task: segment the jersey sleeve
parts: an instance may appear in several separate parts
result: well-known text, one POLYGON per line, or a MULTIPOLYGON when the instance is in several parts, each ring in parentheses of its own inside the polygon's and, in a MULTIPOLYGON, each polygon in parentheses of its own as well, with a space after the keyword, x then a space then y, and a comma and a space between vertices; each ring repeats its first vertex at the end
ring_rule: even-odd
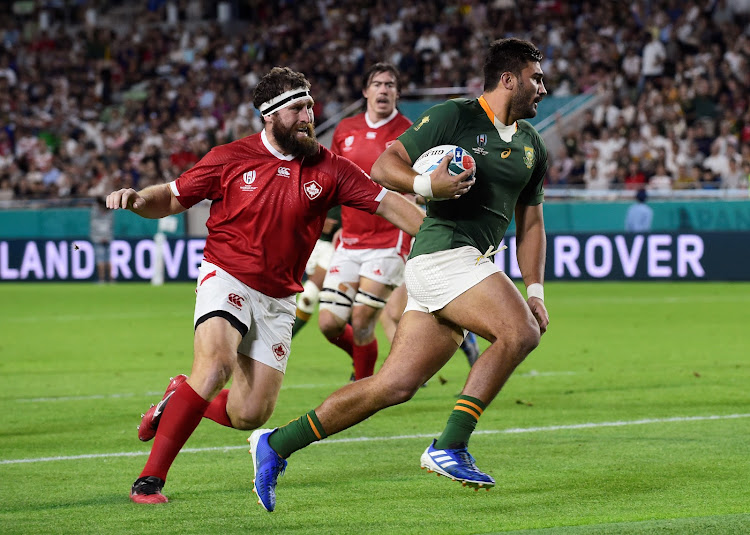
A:
POLYGON ((531 177, 528 183, 524 188, 519 196, 518 203, 529 206, 537 205, 543 203, 544 199, 544 190, 543 185, 547 170, 548 162, 546 146, 541 137, 537 135, 535 144, 538 154, 531 177))
POLYGON ((171 184, 171 188, 177 199, 186 209, 205 199, 215 200, 221 196, 221 175, 225 164, 212 150, 190 169, 186 171, 171 184))
POLYGON ((398 139, 402 142, 413 163, 419 156, 432 147, 445 144, 451 144, 459 121, 459 108, 453 101, 449 100, 432 107, 423 113, 418 120, 411 125, 398 139))
POLYGON ((372 214, 376 211, 386 191, 383 187, 372 181, 369 176, 358 166, 344 157, 335 157, 336 163, 337 189, 337 203, 343 205, 361 210, 372 214))

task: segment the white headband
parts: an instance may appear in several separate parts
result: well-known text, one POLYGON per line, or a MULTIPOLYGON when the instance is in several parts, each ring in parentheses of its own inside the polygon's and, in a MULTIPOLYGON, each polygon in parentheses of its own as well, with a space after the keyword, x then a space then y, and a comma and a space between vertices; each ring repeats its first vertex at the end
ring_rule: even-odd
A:
POLYGON ((297 88, 285 92, 275 97, 260 105, 259 110, 261 116, 265 117, 283 108, 291 105, 301 100, 310 98, 309 89, 297 88))

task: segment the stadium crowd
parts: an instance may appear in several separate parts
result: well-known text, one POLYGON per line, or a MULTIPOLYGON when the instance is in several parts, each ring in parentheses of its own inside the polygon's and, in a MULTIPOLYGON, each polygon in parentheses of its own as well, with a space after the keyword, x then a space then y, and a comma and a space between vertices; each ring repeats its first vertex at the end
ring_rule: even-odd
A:
POLYGON ((407 0, 392 2, 355 0, 210 2, 198 0, 153 0, 136 2, 81 0, 74 2, 6 2, 0 9, 0 199, 71 198, 96 197, 121 187, 142 187, 174 179, 214 146, 259 131, 260 123, 250 99, 261 74, 278 64, 304 72, 312 82, 317 125, 358 99, 361 74, 376 61, 391 61, 401 70, 404 89, 466 86, 469 96, 481 94, 482 52, 497 37, 515 36, 531 40, 544 52, 545 83, 552 97, 592 92, 598 104, 583 112, 583 125, 567 128, 563 117, 556 126, 564 147, 551 156, 546 187, 646 188, 666 194, 676 188, 747 188, 750 165, 750 4, 748 0, 674 1, 636 0, 625 5, 615 2, 538 0, 530 3, 511 0, 407 0))

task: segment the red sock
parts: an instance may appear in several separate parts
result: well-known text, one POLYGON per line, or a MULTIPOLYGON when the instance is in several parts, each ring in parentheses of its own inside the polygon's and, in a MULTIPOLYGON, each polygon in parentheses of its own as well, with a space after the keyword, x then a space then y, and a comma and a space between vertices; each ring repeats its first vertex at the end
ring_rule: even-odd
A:
POLYGON ((329 341, 349 354, 353 359, 353 330, 351 325, 347 324, 344 330, 338 337, 334 338, 328 338, 329 341))
POLYGON ((169 400, 159 423, 153 446, 147 462, 140 477, 154 476, 166 481, 167 473, 177 455, 199 423, 209 403, 194 391, 188 383, 183 383, 175 391, 169 400))
POLYGON ((232 428, 233 426, 226 411, 227 401, 229 390, 224 388, 213 401, 209 405, 203 415, 204 418, 207 418, 221 425, 232 428))
POLYGON ((378 346, 376 339, 368 344, 359 346, 360 345, 353 345, 353 355, 355 374, 355 380, 357 380, 374 375, 373 374, 378 355, 378 346))

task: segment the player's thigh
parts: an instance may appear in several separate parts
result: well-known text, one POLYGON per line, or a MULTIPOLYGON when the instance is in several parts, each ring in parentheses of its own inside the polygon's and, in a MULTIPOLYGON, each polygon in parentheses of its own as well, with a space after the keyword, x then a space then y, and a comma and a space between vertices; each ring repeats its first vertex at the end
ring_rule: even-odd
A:
POLYGON ((323 286, 324 281, 327 273, 327 268, 317 265, 314 270, 312 274, 308 278, 308 280, 312 281, 320 290, 323 286))
POLYGON ((195 330, 194 339, 194 356, 192 368, 188 382, 197 393, 206 399, 212 399, 226 383, 231 376, 236 360, 237 348, 242 338, 240 332, 225 317, 217 316, 212 316, 199 323, 195 330))
POLYGON ((398 388, 408 391, 415 391, 446 364, 455 352, 462 337, 461 329, 450 322, 429 313, 413 310, 409 310, 402 316, 397 328, 391 349, 384 364, 377 374, 378 379, 390 388, 398 388))
POLYGON ((519 337, 532 337, 539 332, 539 327, 522 295, 505 273, 499 272, 487 277, 458 296, 436 313, 440 317, 452 322, 492 342, 500 338, 507 340, 519 337))

